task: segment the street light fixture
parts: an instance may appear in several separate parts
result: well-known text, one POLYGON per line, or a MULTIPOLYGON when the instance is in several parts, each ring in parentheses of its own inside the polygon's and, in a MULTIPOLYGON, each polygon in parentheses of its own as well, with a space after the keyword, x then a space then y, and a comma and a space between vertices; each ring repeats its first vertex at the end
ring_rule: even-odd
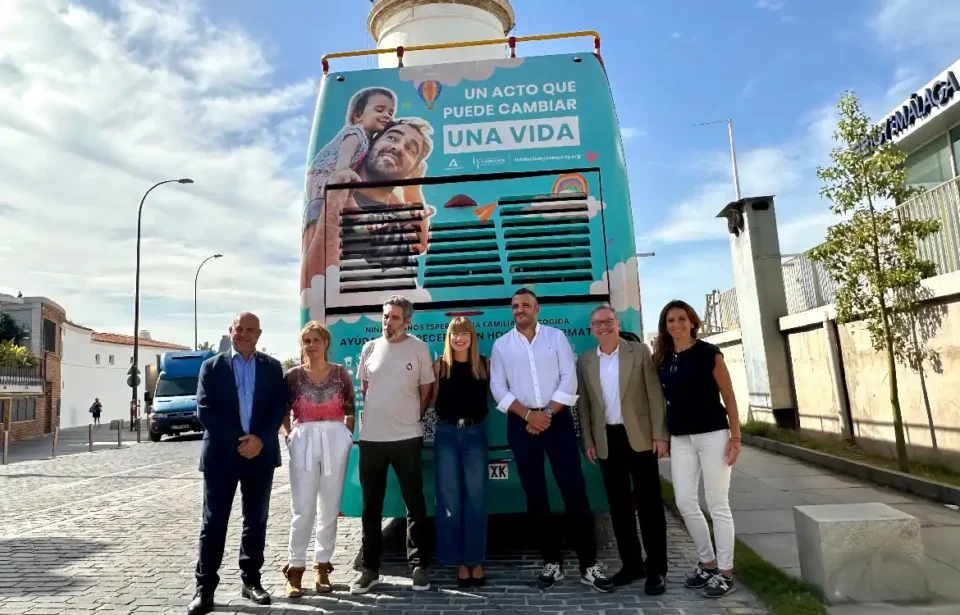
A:
POLYGON ((731 118, 725 120, 721 120, 696 124, 693 126, 702 126, 722 123, 726 123, 728 128, 729 141, 731 154, 732 168, 735 196, 736 201, 741 200, 741 196, 738 169, 734 142, 733 125, 731 118))
POLYGON ((207 258, 201 263, 197 270, 195 278, 195 350, 199 350, 198 341, 198 323, 197 308, 198 278, 201 269, 206 262, 212 259, 222 258, 223 255, 218 253, 207 258))
POLYGON ((131 408, 131 417, 137 409, 139 377, 138 351, 139 347, 139 317, 140 305, 139 298, 140 276, 141 246, 141 226, 143 205, 148 195, 156 188, 166 183, 193 184, 193 180, 189 178, 181 178, 162 181, 157 183, 147 190, 141 200, 138 211, 136 261, 135 294, 135 313, 134 336, 133 364, 128 372, 129 376, 128 381, 132 389, 131 408))

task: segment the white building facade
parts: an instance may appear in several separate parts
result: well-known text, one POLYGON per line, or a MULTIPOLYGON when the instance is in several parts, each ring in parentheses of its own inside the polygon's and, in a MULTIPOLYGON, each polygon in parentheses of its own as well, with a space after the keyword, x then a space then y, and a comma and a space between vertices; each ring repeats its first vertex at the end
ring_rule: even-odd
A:
MULTIPOLYGON (((102 405, 101 423, 106 424, 111 420, 130 420, 131 389, 126 385, 127 373, 133 361, 133 337, 99 332, 66 321, 63 325, 63 344, 61 408, 60 421, 61 428, 82 426, 92 422, 92 416, 89 410, 95 399, 99 398, 102 405)), ((145 371, 144 366, 158 363, 161 353, 192 350, 188 347, 150 339, 141 335, 139 349, 141 372, 145 371)))

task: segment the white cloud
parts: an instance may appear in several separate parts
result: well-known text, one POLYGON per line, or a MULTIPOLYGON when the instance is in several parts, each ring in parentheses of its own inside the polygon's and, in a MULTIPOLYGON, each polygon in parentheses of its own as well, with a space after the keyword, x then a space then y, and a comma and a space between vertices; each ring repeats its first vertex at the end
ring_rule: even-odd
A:
POLYGON ((781 10, 786 4, 786 0, 757 0, 755 7, 762 10, 768 10, 772 12, 781 10))
POLYGON ((296 354, 300 203, 302 151, 306 148, 315 87, 310 82, 271 85, 272 70, 263 47, 242 31, 208 23, 193 0, 121 0, 109 18, 78 3, 55 0, 5 0, 0 3, 0 40, 4 41, 0 67, 0 139, 8 155, 2 157, 4 250, 0 250, 3 291, 48 296, 66 308, 69 316, 101 331, 131 331, 137 206, 145 190, 157 181, 189 175, 195 185, 165 184, 150 194, 144 207, 141 277, 141 327, 150 329, 155 339, 192 344, 193 278, 200 261, 217 251, 226 256, 205 266, 200 276, 200 338, 215 343, 238 310, 258 311, 265 331, 260 344, 286 358, 296 354))
MULTIPOLYGON (((935 33, 944 33, 942 40, 951 46, 949 33, 960 31, 960 6, 956 2, 941 0, 880 0, 880 9, 868 23, 882 45, 893 51, 917 50, 917 52, 943 61, 945 49, 940 44, 930 44, 932 35, 937 42, 941 40, 935 33)), ((951 62, 955 56, 949 56, 951 62)))
POLYGON ((417 87, 423 82, 429 80, 435 80, 446 86, 455 86, 465 79, 469 81, 483 81, 489 79, 498 68, 508 69, 520 66, 523 62, 523 57, 492 60, 449 63, 429 66, 413 66, 401 68, 399 74, 401 81, 411 81, 417 87))
POLYGON ((589 289, 589 294, 606 294, 609 280, 609 291, 614 301, 611 305, 616 311, 622 311, 631 308, 640 310, 640 297, 637 291, 638 270, 637 257, 633 256, 623 262, 617 263, 612 270, 605 271, 600 280, 592 283, 589 289))
POLYGON ((621 136, 622 140, 627 141, 637 138, 641 137, 646 136, 647 133, 643 130, 637 127, 626 126, 621 128, 621 136))

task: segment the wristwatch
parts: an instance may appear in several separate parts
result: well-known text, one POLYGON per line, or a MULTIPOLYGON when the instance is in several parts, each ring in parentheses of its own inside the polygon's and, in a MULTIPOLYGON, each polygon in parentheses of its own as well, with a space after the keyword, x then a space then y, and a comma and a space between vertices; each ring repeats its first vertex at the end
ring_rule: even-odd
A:
POLYGON ((552 418, 554 412, 551 408, 547 407, 542 411, 549 417, 552 418))

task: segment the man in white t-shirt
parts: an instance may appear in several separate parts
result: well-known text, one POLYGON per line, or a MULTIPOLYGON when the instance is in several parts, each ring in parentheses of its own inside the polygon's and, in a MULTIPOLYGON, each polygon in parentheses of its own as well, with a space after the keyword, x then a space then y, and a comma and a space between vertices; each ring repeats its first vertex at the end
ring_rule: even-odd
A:
POLYGON ((365 344, 359 358, 357 377, 361 380, 364 403, 361 416, 359 473, 363 495, 362 518, 362 574, 350 589, 353 594, 363 594, 378 584, 382 545, 381 522, 389 468, 393 466, 407 510, 407 558, 412 569, 413 589, 417 591, 429 590, 430 583, 424 549, 426 509, 423 491, 421 460, 423 438, 421 420, 429 402, 434 376, 429 349, 423 341, 406 333, 414 311, 413 304, 404 297, 392 296, 383 303, 382 337, 365 344))

